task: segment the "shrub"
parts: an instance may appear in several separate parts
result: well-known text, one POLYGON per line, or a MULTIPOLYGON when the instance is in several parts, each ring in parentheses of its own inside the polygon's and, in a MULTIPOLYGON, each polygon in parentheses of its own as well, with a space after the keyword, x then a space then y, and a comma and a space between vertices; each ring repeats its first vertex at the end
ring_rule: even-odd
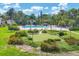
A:
POLYGON ((19 28, 18 27, 13 25, 9 25, 8 28, 10 30, 19 30, 19 28))
POLYGON ((75 31, 79 30, 79 27, 72 27, 68 30, 75 31))
POLYGON ((55 42, 54 41, 53 39, 50 39, 43 41, 46 42, 50 44, 51 42, 55 42))
POLYGON ((33 40, 33 38, 29 36, 28 35, 28 40, 33 40))
POLYGON ((47 33, 47 31, 45 30, 43 30, 42 33, 47 33))
POLYGON ((59 50, 59 49, 56 44, 57 43, 52 42, 54 43, 51 44, 44 42, 41 44, 41 50, 45 52, 58 52, 59 50))
POLYGON ((17 36, 22 36, 20 37, 26 36, 27 37, 28 36, 26 32, 27 31, 22 30, 24 31, 19 31, 14 34, 17 36))
POLYGON ((47 39, 49 40, 44 40, 44 42, 51 44, 53 42, 61 41, 61 39, 47 39))
POLYGON ((45 40, 41 45, 41 50, 47 52, 59 52, 60 49, 59 48, 55 40, 49 39, 47 40, 45 40))
POLYGON ((64 36, 65 35, 64 32, 59 32, 59 36, 64 36))
POLYGON ((56 39, 53 41, 61 41, 61 39, 56 39))
POLYGON ((39 33, 39 30, 35 30, 37 29, 33 30, 28 30, 28 33, 35 34, 39 33))
POLYGON ((20 37, 20 33, 18 32, 16 32, 15 35, 16 37, 20 37))
POLYGON ((33 33, 33 31, 32 30, 28 30, 28 33, 33 33))
POLYGON ((20 45, 24 44, 24 41, 19 37, 14 36, 16 35, 11 35, 9 38, 8 44, 16 45, 16 44, 20 45))
POLYGON ((33 40, 29 40, 25 41, 26 44, 31 46, 34 47, 38 47, 40 45, 36 42, 31 41, 33 40))
POLYGON ((50 34, 54 35, 55 33, 55 35, 58 34, 59 31, 55 30, 48 30, 47 32, 50 34))
POLYGON ((34 28, 33 33, 38 33, 40 31, 35 29, 34 28))
POLYGON ((79 45, 79 40, 73 37, 68 37, 63 39, 70 45, 79 45))
POLYGON ((33 41, 30 45, 33 47, 38 47, 38 44, 34 42, 33 41))

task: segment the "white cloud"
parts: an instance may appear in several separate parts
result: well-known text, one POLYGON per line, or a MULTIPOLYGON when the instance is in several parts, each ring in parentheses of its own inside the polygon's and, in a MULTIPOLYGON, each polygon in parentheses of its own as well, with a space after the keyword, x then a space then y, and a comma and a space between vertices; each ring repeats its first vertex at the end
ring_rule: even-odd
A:
POLYGON ((46 14, 50 14, 48 13, 43 13, 46 14))
POLYGON ((62 6, 60 5, 64 6, 67 6, 68 3, 61 3, 57 6, 62 6))
POLYGON ((58 14, 58 13, 61 9, 64 10, 67 8, 67 4, 69 3, 59 3, 58 6, 55 6, 51 8, 52 10, 52 14, 58 14))
POLYGON ((56 11, 52 11, 51 14, 58 14, 59 12, 59 10, 54 10, 56 11))
POLYGON ((22 10, 24 14, 28 14, 28 15, 32 13, 34 11, 31 9, 26 9, 22 10))
POLYGON ((59 7, 58 6, 54 6, 51 8, 52 10, 51 14, 58 14, 59 10, 59 7))
POLYGON ((72 3, 70 2, 75 3, 75 2, 78 3, 79 1, 79 0, 75 1, 76 0, 27 0, 29 1, 25 0, 1 0, 0 2, 3 3, 3 2, 6 3, 41 3, 39 2, 44 3, 58 3, 65 2, 72 3))
POLYGON ((4 3, 2 4, 9 5, 13 3, 11 3, 4 3))
POLYGON ((59 8, 55 6, 51 8, 53 9, 51 10, 57 10, 59 8))
POLYGON ((60 9, 66 10, 65 9, 67 8, 67 4, 69 3, 61 3, 57 6, 61 8, 60 9))
POLYGON ((22 11, 28 11, 32 12, 34 10, 29 9, 26 9, 22 11))
POLYGON ((43 7, 39 6, 32 6, 31 9, 34 10, 43 10, 43 7))
POLYGON ((20 6, 17 2, 14 6, 14 8, 20 8, 20 6))
POLYGON ((46 9, 48 9, 48 7, 43 8, 46 9))
POLYGON ((3 14, 8 10, 1 9, 0 8, 0 13, 3 14))
POLYGON ((4 5, 3 8, 3 9, 7 10, 5 9, 13 8, 17 9, 15 8, 20 9, 20 7, 19 3, 15 3, 17 4, 2 4, 4 5))
POLYGON ((5 9, 7 9, 12 6, 6 5, 2 8, 5 9))

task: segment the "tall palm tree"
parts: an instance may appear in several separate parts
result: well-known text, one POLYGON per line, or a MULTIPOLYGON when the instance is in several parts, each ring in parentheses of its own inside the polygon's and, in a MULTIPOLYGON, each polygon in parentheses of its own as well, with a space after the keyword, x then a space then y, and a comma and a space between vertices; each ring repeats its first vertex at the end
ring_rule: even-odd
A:
POLYGON ((40 14, 41 19, 40 20, 42 26, 42 11, 41 9, 40 14))
MULTIPOLYGON (((70 27, 74 27, 75 22, 74 17, 75 17, 73 13, 71 11, 70 15, 72 18, 72 19, 69 23, 70 27)), ((70 31, 70 39, 71 37, 71 29, 70 31)))
POLYGON ((8 15, 10 19, 13 19, 15 11, 14 8, 12 8, 8 10, 6 14, 8 15))

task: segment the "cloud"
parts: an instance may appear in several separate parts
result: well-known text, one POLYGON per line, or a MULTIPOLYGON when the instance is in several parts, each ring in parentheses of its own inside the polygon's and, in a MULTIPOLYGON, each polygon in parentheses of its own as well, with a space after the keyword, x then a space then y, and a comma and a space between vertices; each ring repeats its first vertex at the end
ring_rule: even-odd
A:
POLYGON ((54 10, 56 11, 52 11, 51 14, 58 14, 59 12, 59 10, 54 10))
POLYGON ((65 10, 67 7, 67 3, 59 3, 58 6, 56 6, 52 7, 52 10, 61 10, 61 9, 65 10))
POLYGON ((43 10, 43 7, 41 6, 32 6, 31 9, 34 10, 43 10))
POLYGON ((9 5, 13 3, 11 3, 2 3, 5 5, 9 5))
POLYGON ((12 6, 6 5, 2 8, 5 9, 7 9, 11 7, 12 6))
POLYGON ((20 8, 19 2, 18 4, 17 2, 14 6, 14 8, 20 8))
POLYGON ((16 4, 3 4, 3 9, 5 9, 5 10, 10 8, 14 8, 18 10, 20 9, 20 7, 19 3, 14 3, 16 4))
POLYGON ((51 14, 58 14, 59 10, 60 11, 58 6, 54 6, 51 8, 52 10, 51 14))
POLYGON ((69 3, 61 3, 57 6, 61 8, 60 9, 66 10, 65 9, 67 8, 67 4, 69 3))
POLYGON ((0 8, 0 13, 3 14, 8 10, 1 9, 0 8))
POLYGON ((74 3, 77 2, 78 4, 78 1, 72 0, 1 0, 0 2, 3 3, 3 2, 6 3, 58 3, 65 2, 72 3, 70 2, 74 3))
POLYGON ((48 13, 43 13, 46 14, 50 14, 48 13))
POLYGON ((67 6, 68 3, 59 3, 58 7, 59 6, 67 6))
POLYGON ((48 9, 48 7, 43 8, 46 9, 48 9))
POLYGON ((58 6, 55 6, 51 8, 52 10, 52 14, 58 14, 61 9, 64 10, 67 8, 67 4, 69 3, 59 3, 58 6))
POLYGON ((28 15, 32 13, 34 11, 31 9, 26 9, 22 10, 24 14, 28 14, 28 15))
POLYGON ((53 9, 51 10, 57 10, 59 8, 55 6, 51 8, 53 9))

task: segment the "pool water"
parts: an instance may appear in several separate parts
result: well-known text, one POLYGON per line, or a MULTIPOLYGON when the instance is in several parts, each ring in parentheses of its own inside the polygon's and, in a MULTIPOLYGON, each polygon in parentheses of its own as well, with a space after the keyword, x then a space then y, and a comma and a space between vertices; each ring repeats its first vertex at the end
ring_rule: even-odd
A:
POLYGON ((44 26, 38 25, 27 25, 25 26, 21 26, 24 28, 48 28, 48 26, 44 26))

